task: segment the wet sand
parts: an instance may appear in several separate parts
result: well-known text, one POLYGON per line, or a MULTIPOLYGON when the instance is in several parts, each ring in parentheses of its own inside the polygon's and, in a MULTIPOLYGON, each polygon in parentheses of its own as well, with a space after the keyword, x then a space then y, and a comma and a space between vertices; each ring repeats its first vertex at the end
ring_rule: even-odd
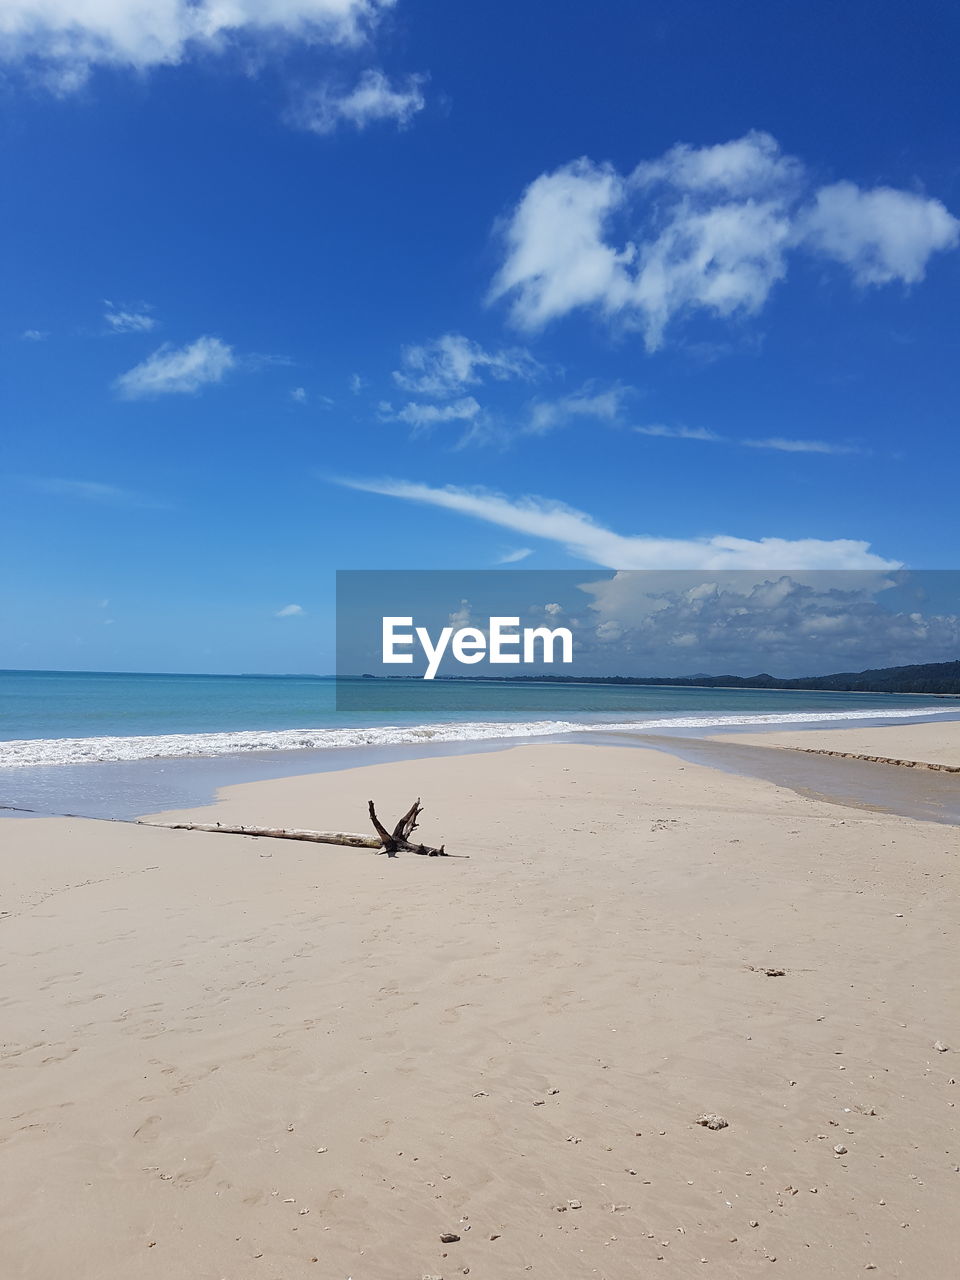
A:
POLYGON ((777 731, 766 733, 724 736, 718 740, 768 747, 794 748, 810 751, 834 752, 863 757, 881 757, 891 760, 902 760, 946 766, 960 771, 960 721, 949 720, 920 724, 875 726, 851 728, 813 728, 800 731, 777 731))

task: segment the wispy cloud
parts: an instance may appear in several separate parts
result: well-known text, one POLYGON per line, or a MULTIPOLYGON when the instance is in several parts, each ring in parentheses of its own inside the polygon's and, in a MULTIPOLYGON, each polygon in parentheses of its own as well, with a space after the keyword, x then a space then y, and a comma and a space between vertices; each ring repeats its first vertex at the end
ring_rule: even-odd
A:
POLYGON ((116 379, 112 387, 122 399, 143 399, 165 394, 193 394, 206 385, 218 383, 238 364, 232 348, 216 337, 204 336, 179 349, 166 343, 145 360, 116 379))
POLYGON ((330 85, 323 85, 302 95, 290 114, 291 122, 298 127, 315 133, 329 135, 344 125, 360 131, 375 123, 392 122, 403 129, 426 104, 422 89, 425 79, 423 75, 410 75, 394 85, 379 68, 364 71, 353 90, 339 92, 330 85))
POLYGON ((393 372, 393 380, 405 391, 440 399, 458 395, 468 386, 479 384, 486 378, 501 382, 513 379, 531 380, 542 372, 541 366, 526 349, 517 347, 489 352, 477 343, 458 333, 448 333, 427 343, 405 347, 401 354, 401 369, 393 372))
POLYGON ((307 393, 304 387, 296 387, 290 390, 290 397, 295 403, 305 404, 307 401, 307 393))
POLYGON ((31 328, 23 331, 21 337, 25 340, 35 342, 40 342, 46 340, 49 336, 50 332, 31 328))
POLYGON ((659 424, 632 428, 636 433, 650 437, 685 440, 699 442, 723 443, 729 445, 799 454, 814 454, 839 456, 850 455, 866 455, 870 450, 851 444, 830 442, 813 439, 799 439, 779 437, 734 439, 702 427, 668 426, 659 424))
POLYGON ((815 440, 772 437, 761 439, 744 439, 740 443, 747 447, 794 453, 837 455, 847 455, 864 454, 869 451, 856 446, 815 440))
POLYGON ((532 404, 526 430, 533 434, 544 434, 576 418, 583 418, 614 422, 619 417, 624 399, 631 393, 633 389, 617 385, 604 391, 598 391, 588 385, 577 392, 551 400, 539 400, 532 404))
POLYGON ((274 616, 278 618, 284 618, 304 615, 305 611, 301 605, 293 603, 285 606, 275 612, 274 616))
POLYGON ((470 396, 442 405, 411 402, 397 410, 388 402, 380 402, 379 410, 382 419, 389 421, 398 421, 408 424, 419 432, 439 424, 451 422, 474 422, 482 412, 480 405, 474 397, 470 396))
POLYGON ((784 539, 776 537, 749 539, 726 535, 685 539, 640 535, 621 535, 601 525, 585 513, 560 502, 534 496, 513 498, 481 488, 469 489, 452 486, 441 488, 399 480, 340 480, 350 488, 441 508, 561 545, 572 557, 600 566, 623 569, 888 569, 900 566, 875 554, 864 540, 784 539))
POLYGON ((534 553, 532 548, 517 548, 519 549, 505 551, 497 560, 496 563, 501 564, 508 564, 517 563, 527 558, 534 553))
POLYGON ((150 314, 151 308, 144 304, 134 308, 125 308, 116 306, 108 300, 104 301, 105 308, 104 318, 109 333, 139 333, 148 332, 156 327, 156 319, 150 314))
POLYGON ((920 282, 932 255, 955 248, 960 240, 960 224, 937 199, 885 187, 864 190, 847 181, 816 189, 800 160, 783 154, 771 135, 754 132, 732 142, 700 148, 680 145, 626 174, 584 158, 534 179, 503 226, 504 259, 491 288, 491 299, 509 298, 514 323, 531 331, 580 308, 642 332, 648 352, 662 347, 670 324, 698 312, 721 318, 757 315, 799 251, 843 265, 860 286, 920 282), (628 227, 626 235, 616 235, 614 227, 628 227))
POLYGON ((54 477, 20 476, 21 483, 32 491, 43 494, 111 506, 160 509, 166 505, 137 492, 104 482, 54 477))
POLYGON ((265 52, 295 41, 308 45, 358 43, 382 12, 392 7, 396 0, 257 0, 257 4, 225 4, 215 0, 91 0, 9 0, 0 19, 0 58, 40 68, 46 85, 60 94, 82 87, 94 65, 113 65, 145 70, 156 66, 175 64, 194 56, 222 54, 232 48, 265 52))
POLYGON ((634 427, 634 431, 639 434, 651 437, 704 441, 721 442, 725 438, 705 428, 679 426, 673 427, 660 424, 653 425, 634 427))

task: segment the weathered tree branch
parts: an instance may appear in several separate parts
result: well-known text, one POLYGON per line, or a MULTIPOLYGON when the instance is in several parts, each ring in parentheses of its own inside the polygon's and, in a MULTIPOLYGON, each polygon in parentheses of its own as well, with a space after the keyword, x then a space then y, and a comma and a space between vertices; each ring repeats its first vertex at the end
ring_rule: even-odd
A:
POLYGON ((377 835, 369 836, 351 833, 214 823, 170 822, 139 820, 140 824, 176 830, 187 830, 281 839, 287 839, 372 849, 393 857, 399 852, 410 852, 425 856, 448 856, 443 845, 438 848, 410 842, 409 836, 418 826, 417 819, 422 811, 419 797, 398 822, 391 833, 384 827, 377 816, 373 800, 368 802, 369 815, 377 835))
POLYGON ((409 836, 418 826, 417 819, 422 810, 419 797, 407 812, 397 823, 391 836, 378 820, 373 800, 368 802, 369 815, 374 826, 381 838, 382 846, 380 851, 394 857, 397 852, 411 852, 425 856, 446 856, 445 845, 435 848, 418 843, 414 844, 409 841, 409 836))
POLYGON ((304 841, 362 848, 379 849, 382 842, 375 837, 351 833, 264 827, 215 823, 165 822, 139 820, 139 824, 176 830, 186 830, 304 841))

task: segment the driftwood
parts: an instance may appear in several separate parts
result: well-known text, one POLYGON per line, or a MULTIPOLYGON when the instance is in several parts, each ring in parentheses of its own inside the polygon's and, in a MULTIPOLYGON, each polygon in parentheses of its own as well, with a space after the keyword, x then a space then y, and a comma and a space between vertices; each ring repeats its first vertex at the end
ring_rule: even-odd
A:
POLYGON ((397 823, 392 834, 383 827, 378 818, 372 800, 368 802, 369 815, 381 841, 380 851, 394 857, 398 851, 406 851, 427 856, 446 856, 445 845, 435 848, 419 844, 414 844, 409 841, 409 836, 418 826, 417 819, 422 811, 419 797, 407 812, 397 823))
POLYGON ((447 856, 444 846, 436 848, 410 842, 409 836, 418 826, 417 819, 422 810, 419 797, 398 822, 391 833, 379 822, 372 799, 368 804, 369 814, 377 835, 369 836, 351 833, 216 823, 164 822, 140 820, 141 824, 169 829, 208 832, 294 840, 372 849, 393 857, 399 852, 410 852, 426 856, 447 856))
POLYGON ((380 841, 375 837, 349 833, 317 831, 305 829, 264 827, 216 823, 166 822, 139 820, 139 824, 176 830, 186 830, 305 841, 375 849, 380 849, 380 841))

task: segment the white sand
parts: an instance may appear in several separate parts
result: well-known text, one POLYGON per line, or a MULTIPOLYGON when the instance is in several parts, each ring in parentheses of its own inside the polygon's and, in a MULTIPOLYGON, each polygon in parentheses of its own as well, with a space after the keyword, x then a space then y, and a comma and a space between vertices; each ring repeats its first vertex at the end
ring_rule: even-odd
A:
POLYGON ((960 721, 935 721, 930 723, 850 728, 813 729, 796 731, 775 731, 749 734, 723 735, 723 739, 750 745, 829 751, 946 765, 960 769, 960 721))
POLYGON ((422 836, 470 859, 382 858, 370 852, 74 820, 0 821, 4 868, 0 1136, 0 1274, 13 1280, 416 1280, 425 1275, 483 1280, 785 1275, 811 1280, 863 1273, 926 1280, 955 1275, 960 1251, 958 1111, 957 830, 815 802, 792 793, 630 748, 541 745, 234 787, 196 817, 364 830, 367 797, 392 817, 423 796, 422 836), (715 1133, 695 1124, 701 1112, 720 1112, 730 1126, 715 1133))

